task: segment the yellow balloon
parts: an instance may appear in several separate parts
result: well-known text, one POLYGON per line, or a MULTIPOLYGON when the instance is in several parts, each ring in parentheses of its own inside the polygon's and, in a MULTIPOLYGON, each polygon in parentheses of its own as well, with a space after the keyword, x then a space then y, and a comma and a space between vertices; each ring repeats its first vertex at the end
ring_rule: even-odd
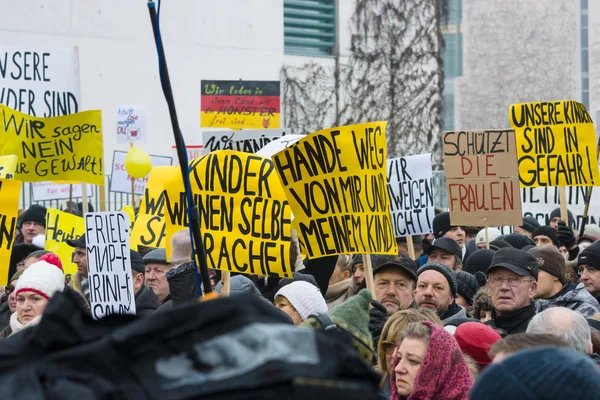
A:
POLYGON ((150 156, 143 150, 136 147, 131 147, 125 159, 125 168, 128 174, 134 178, 142 178, 149 174, 152 168, 152 164, 150 156))

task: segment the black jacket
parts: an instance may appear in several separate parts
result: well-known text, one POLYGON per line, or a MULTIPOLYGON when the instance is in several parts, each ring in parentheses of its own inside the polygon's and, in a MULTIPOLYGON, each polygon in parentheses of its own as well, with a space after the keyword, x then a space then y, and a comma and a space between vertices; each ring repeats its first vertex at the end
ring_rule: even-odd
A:
POLYGON ((159 307, 155 294, 147 286, 143 285, 140 289, 135 295, 136 315, 143 317, 149 316, 153 314, 155 310, 159 307))
POLYGON ((10 321, 11 312, 9 307, 8 298, 7 300, 3 302, 0 306, 0 330, 4 329, 5 328, 9 325, 10 321))

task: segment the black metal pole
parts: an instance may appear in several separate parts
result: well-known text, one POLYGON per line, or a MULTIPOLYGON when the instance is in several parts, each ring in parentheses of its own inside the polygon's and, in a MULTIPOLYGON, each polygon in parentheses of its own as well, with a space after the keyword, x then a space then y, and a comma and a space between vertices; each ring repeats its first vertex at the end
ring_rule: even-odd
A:
MULTIPOLYGON (((160 76, 166 101, 168 105, 178 157, 179 158, 182 177, 186 191, 192 190, 189 186, 189 179, 187 172, 188 167, 185 162, 186 158, 186 151, 181 132, 176 111, 167 65, 164 49, 157 27, 156 9, 153 1, 149 0, 148 6, 157 49, 159 58, 160 70, 160 76)), ((198 258, 201 279, 205 294, 211 293, 212 289, 206 259, 206 254, 200 231, 198 209, 196 205, 193 201, 193 196, 186 196, 192 199, 192 203, 187 205, 192 208, 189 222, 198 258)))

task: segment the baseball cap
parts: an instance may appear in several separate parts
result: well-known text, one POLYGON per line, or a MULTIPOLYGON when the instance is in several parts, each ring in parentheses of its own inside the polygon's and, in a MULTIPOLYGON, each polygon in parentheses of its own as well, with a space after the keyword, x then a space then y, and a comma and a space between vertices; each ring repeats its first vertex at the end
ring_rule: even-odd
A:
POLYGON ((418 267, 415 261, 406 256, 402 255, 398 256, 392 255, 378 256, 377 264, 373 266, 373 273, 374 275, 380 270, 387 267, 397 267, 406 271, 416 282, 417 278, 417 271, 418 267))
POLYGON ((86 239, 85 235, 82 235, 81 237, 74 239, 67 240, 66 242, 69 246, 74 247, 82 248, 86 248, 86 239))
POLYGON ((494 255, 491 265, 487 272, 488 276, 492 270, 497 267, 504 267, 521 276, 532 275, 537 281, 538 277, 538 262, 532 254, 515 248, 510 247, 508 248, 500 248, 494 255))
POLYGON ((462 258, 462 251, 460 247, 456 241, 450 238, 441 237, 435 240, 433 244, 426 249, 425 254, 429 255, 436 249, 440 249, 457 256, 457 257, 462 258))

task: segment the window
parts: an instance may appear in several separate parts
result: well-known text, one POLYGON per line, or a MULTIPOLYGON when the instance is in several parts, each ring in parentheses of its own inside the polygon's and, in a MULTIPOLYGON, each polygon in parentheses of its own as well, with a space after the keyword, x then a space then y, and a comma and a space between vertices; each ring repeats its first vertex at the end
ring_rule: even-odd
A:
POLYGON ((335 0, 284 0, 284 49, 286 54, 291 54, 317 56, 322 56, 333 55, 334 48, 336 43, 336 11, 335 0))

